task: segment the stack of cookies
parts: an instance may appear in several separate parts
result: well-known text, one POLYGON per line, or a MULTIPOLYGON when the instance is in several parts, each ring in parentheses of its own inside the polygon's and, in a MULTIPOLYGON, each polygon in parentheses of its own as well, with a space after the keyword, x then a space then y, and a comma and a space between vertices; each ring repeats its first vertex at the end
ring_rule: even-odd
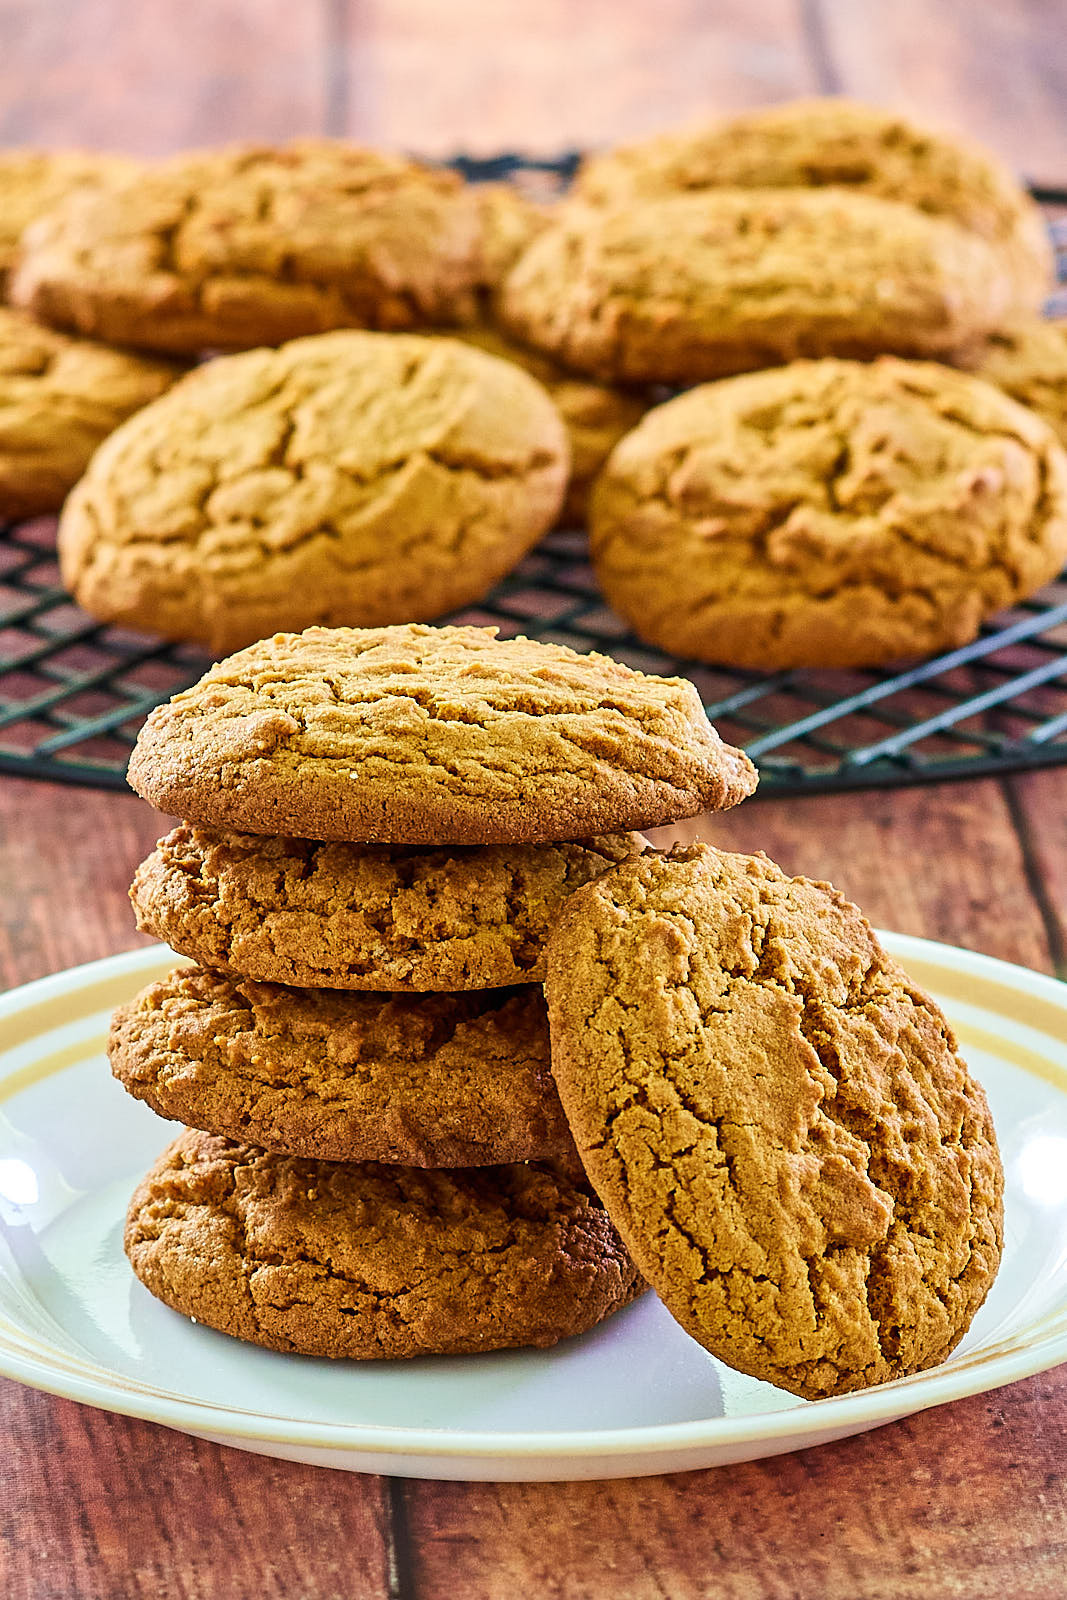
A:
POLYGON ((129 773, 134 788, 182 821, 138 871, 132 891, 140 925, 193 959, 116 1012, 110 1044, 112 1069, 130 1092, 189 1128, 163 1156, 131 1201, 125 1244, 136 1274, 165 1303, 211 1326, 278 1350, 362 1359, 550 1344, 594 1325, 645 1287, 613 1224, 588 1185, 551 1077, 543 949, 568 895, 643 852, 637 829, 737 803, 756 786, 751 763, 714 734, 691 684, 643 676, 609 660, 480 630, 410 626, 376 630, 318 629, 273 638, 223 662, 146 722, 129 773))

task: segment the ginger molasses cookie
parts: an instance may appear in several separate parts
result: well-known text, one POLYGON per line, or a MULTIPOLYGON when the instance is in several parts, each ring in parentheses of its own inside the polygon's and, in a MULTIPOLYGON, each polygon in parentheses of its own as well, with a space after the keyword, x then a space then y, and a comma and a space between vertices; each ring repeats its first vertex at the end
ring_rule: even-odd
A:
POLYGON ((533 241, 506 280, 499 299, 500 322, 515 338, 545 350, 567 365, 610 381, 686 383, 761 368, 804 356, 944 355, 971 345, 1001 322, 1011 297, 1009 279, 997 255, 985 241, 952 222, 895 202, 832 189, 721 189, 606 209, 570 205, 533 241))
POLYGON ((293 1159, 199 1133, 187 1132, 165 1151, 130 1201, 124 1244, 134 1272, 154 1295, 177 1311, 222 1332, 277 1351, 362 1360, 480 1352, 524 1346, 546 1347, 590 1329, 645 1289, 605 1213, 586 1189, 541 1166, 526 1164, 447 1172, 293 1159))
POLYGON ((812 1399, 891 1380, 944 1361, 965 1332, 997 1273, 1002 1242, 1002 1173, 990 1112, 939 1009, 883 951, 863 915, 829 885, 789 878, 767 858, 724 854, 700 845, 628 863, 571 898, 549 943, 547 984, 554 1075, 587 1172, 639 1267, 684 1329, 728 1365, 812 1399))
POLYGON ((504 182, 474 184, 470 191, 480 215, 482 232, 480 286, 490 290, 495 289, 526 247, 548 222, 550 215, 548 208, 533 201, 514 185, 504 182))
POLYGON ((405 330, 467 320, 475 313, 475 289, 482 274, 482 221, 470 192, 454 174, 340 141, 305 139, 286 146, 244 146, 178 155, 139 174, 135 181, 95 193, 75 195, 42 218, 24 238, 10 297, 46 322, 116 343, 165 351, 250 348, 343 327, 405 330))
POLYGON ((72 486, 81 477, 96 447, 128 416, 162 394, 179 376, 178 368, 51 331, 20 312, 0 307, 0 517, 20 518, 58 510, 72 486))
POLYGON ((131 891, 139 928, 208 967, 259 980, 302 987, 404 992, 481 990, 543 981, 543 946, 561 905, 574 890, 645 847, 642 836, 630 833, 564 843, 420 849, 402 846, 364 845, 213 831, 181 825, 164 838, 137 871, 131 891))
POLYGON ((319 629, 267 639, 210 669, 199 682, 150 714, 141 731, 127 774, 133 788, 158 808, 197 824, 256 833, 375 843, 449 845, 535 843, 638 829, 737 804, 756 788, 756 772, 743 753, 719 739, 691 682, 642 674, 612 659, 523 638, 500 640, 495 629, 411 626, 382 629, 319 629))
POLYGON ((361 332, 340 332, 215 360, 191 373, 170 394, 135 417, 102 448, 65 509, 58 538, 64 579, 80 603, 95 618, 206 645, 218 655, 280 630, 303 628, 313 623, 371 625, 430 618, 477 600, 524 555, 556 518, 567 482, 568 448, 562 421, 543 388, 519 368, 452 340, 361 332))
POLYGON ((617 442, 638 423, 653 403, 646 393, 598 382, 566 370, 551 358, 505 337, 494 325, 479 323, 456 332, 455 337, 520 366, 544 386, 560 413, 570 442, 571 466, 566 496, 559 519, 563 524, 582 525, 586 521, 589 494, 593 481, 617 442))
POLYGON ((1067 320, 1054 321, 1036 318, 1017 319, 993 333, 970 365, 972 371, 1042 417, 1052 428, 1062 443, 1067 444, 1067 320))
POLYGON ((163 1117, 284 1153, 342 1161, 370 1160, 424 1167, 454 1167, 566 1156, 573 1146, 550 1075, 547 1022, 540 986, 465 994, 373 995, 255 983, 195 967, 177 969, 114 1014, 108 1049, 113 1073, 129 1091, 163 1117))
POLYGON ((616 449, 594 491, 591 526, 594 566, 606 595, 645 639, 685 656, 757 668, 872 665, 961 645, 974 638, 983 619, 1054 578, 1067 556, 1067 456, 1047 425, 989 384, 943 367, 884 358, 870 365, 830 360, 756 373, 701 387, 658 408, 616 449))
POLYGON ((73 193, 130 182, 143 169, 140 163, 124 156, 75 150, 46 150, 15 148, 0 150, 0 298, 3 293, 7 277, 16 259, 20 237, 26 227, 73 193))
POLYGON ((576 178, 575 193, 592 204, 628 205, 674 193, 702 192, 725 186, 742 188, 831 187, 902 202, 930 214, 951 219, 996 247, 1015 282, 1019 304, 1035 309, 1051 290, 1054 278, 1051 239, 1038 206, 994 153, 956 134, 920 125, 894 111, 836 98, 802 100, 753 110, 701 125, 664 133, 587 159, 576 178))

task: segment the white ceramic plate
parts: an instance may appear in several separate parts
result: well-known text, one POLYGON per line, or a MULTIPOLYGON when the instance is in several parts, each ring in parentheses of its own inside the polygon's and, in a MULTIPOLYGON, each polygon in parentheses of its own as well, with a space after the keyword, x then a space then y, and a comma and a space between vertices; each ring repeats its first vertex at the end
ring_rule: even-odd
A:
POLYGON ((279 1355, 247 1346, 187 1321, 155 1301, 131 1275, 120 1248, 127 1195, 175 1130, 125 1094, 111 1078, 102 1052, 109 1010, 175 963, 162 947, 140 950, 49 977, 0 998, 0 1371, 35 1387, 256 1452, 339 1468, 408 1476, 466 1479, 570 1479, 659 1473, 762 1457, 854 1434, 919 1410, 999 1386, 1067 1360, 1067 985, 981 956, 911 938, 886 936, 887 947, 944 1006, 992 1103, 1007 1174, 1006 1250, 1000 1277, 959 1351, 940 1369, 861 1393, 810 1404, 725 1369, 685 1335, 651 1294, 591 1333, 548 1351, 358 1365, 279 1355))

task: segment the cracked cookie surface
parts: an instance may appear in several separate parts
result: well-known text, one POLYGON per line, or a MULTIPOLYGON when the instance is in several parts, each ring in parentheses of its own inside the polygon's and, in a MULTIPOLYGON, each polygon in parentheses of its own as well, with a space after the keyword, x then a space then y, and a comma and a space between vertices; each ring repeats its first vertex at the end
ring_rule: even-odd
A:
POLYGON ((516 367, 449 339, 341 331, 214 361, 194 372, 109 439, 64 508, 58 539, 64 578, 81 605, 96 618, 203 644, 219 655, 282 629, 298 630, 314 623, 370 625, 429 618, 477 600, 526 553, 557 516, 567 480, 568 449, 562 421, 543 388, 516 367))
POLYGON ((829 885, 790 878, 764 856, 745 857, 698 845, 626 864, 571 898, 549 943, 547 987, 554 1075, 584 1165, 637 1264, 685 1330, 731 1367, 813 1399, 895 1379, 944 1360, 965 1332, 996 1275, 1002 1244, 1002 1170, 986 1098, 969 1073, 941 1011, 883 951, 864 916, 829 885))
POLYGON ((423 1167, 457 1167, 567 1156, 574 1149, 551 1077, 544 1001, 539 986, 465 994, 355 994, 252 982, 197 968, 180 968, 148 987, 114 1014, 108 1048, 113 1073, 130 1093, 170 1120, 284 1153, 340 1161, 377 1161, 423 1167))
POLYGON ((570 442, 571 464, 567 490, 558 520, 565 525, 584 524, 587 516, 589 495, 593 482, 617 442, 641 420, 653 402, 640 392, 597 382, 567 370, 545 354, 516 343, 491 324, 482 323, 457 331, 455 336, 499 358, 514 362, 544 386, 561 416, 570 442))
POLYGON ((523 638, 497 639, 496 629, 412 626, 381 629, 310 629, 299 635, 278 635, 216 665, 195 685, 149 715, 139 735, 127 775, 132 787, 157 808, 196 824, 256 833, 375 843, 448 845, 550 842, 640 829, 737 804, 756 788, 756 774, 746 755, 719 739, 691 682, 642 674, 607 657, 523 638))
POLYGON ((258 980, 294 986, 401 992, 478 990, 543 981, 543 946, 560 905, 574 890, 645 847, 640 834, 622 834, 567 843, 473 847, 425 851, 399 846, 374 846, 218 832, 181 826, 164 838, 137 871, 131 891, 138 927, 207 967, 258 980))
POLYGON ((54 332, 19 312, 0 307, 0 517, 26 517, 58 510, 70 489, 82 475, 98 445, 131 414, 163 394, 179 376, 179 368, 54 332))
POLYGON ((22 232, 32 223, 76 192, 130 182, 142 169, 141 163, 124 156, 76 150, 47 151, 28 148, 0 149, 0 296, 4 290, 8 274, 16 261, 22 232))
POLYGON ((1039 207, 995 154, 957 135, 917 124, 893 111, 836 98, 802 100, 753 110, 704 125, 665 133, 587 158, 577 175, 573 193, 594 204, 624 205, 672 193, 691 193, 725 186, 771 188, 827 186, 905 203, 930 214, 951 219, 995 246, 1014 279, 1020 304, 1035 309, 1051 290, 1054 279, 1051 239, 1039 207))
POLYGON ((175 156, 140 173, 134 181, 96 193, 74 195, 39 220, 25 239, 9 287, 11 299, 51 324, 117 343, 162 351, 239 350, 345 327, 408 330, 471 319, 482 266, 482 220, 470 192, 454 174, 338 141, 307 139, 283 147, 247 146, 175 156))
POLYGON ((1044 419, 1067 446, 1067 320, 1055 321, 1033 318, 1014 321, 996 331, 967 365, 975 375, 993 384, 1044 419))
POLYGON ((546 1347, 591 1328, 645 1290, 606 1214, 588 1191, 537 1165, 510 1165, 463 1172, 434 1172, 366 1163, 350 1165, 290 1158, 189 1131, 165 1151, 131 1200, 125 1231, 125 1249, 136 1275, 154 1295, 175 1310, 232 1336, 278 1351, 363 1360, 480 1352, 525 1346, 546 1347))
POLYGON ((956 224, 895 202, 828 189, 721 189, 606 209, 571 204, 532 242, 506 280, 499 298, 500 323, 516 338, 549 352, 566 365, 610 381, 689 383, 775 365, 796 358, 835 355, 864 359, 886 352, 910 356, 940 356, 970 345, 1001 322, 1010 300, 1009 279, 991 247, 956 224))
POLYGON ((798 364, 704 386, 659 407, 616 449, 594 492, 590 531, 593 560, 603 591, 643 638, 681 655, 757 668, 872 665, 958 646, 974 638, 982 620, 1053 579, 1067 557, 1067 457, 1047 425, 987 383, 933 364, 883 359, 870 365, 836 361, 798 364))

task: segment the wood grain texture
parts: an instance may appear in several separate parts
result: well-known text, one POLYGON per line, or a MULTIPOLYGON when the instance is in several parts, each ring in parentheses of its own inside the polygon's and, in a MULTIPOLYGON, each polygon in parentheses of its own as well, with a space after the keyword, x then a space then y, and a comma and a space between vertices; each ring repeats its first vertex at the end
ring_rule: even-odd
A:
POLYGON ((327 45, 330 8, 327 0, 295 5, 284 0, 155 0, 144 6, 113 0, 0 0, 0 144, 82 145, 156 157, 190 145, 242 139, 279 139, 324 131, 329 91, 327 45))
POLYGON ((730 0, 712 7, 695 0, 662 0, 658 5, 619 4, 614 0, 514 0, 503 6, 484 0, 445 5, 436 0, 370 0, 350 6, 347 59, 352 82, 348 132, 440 156, 460 149, 482 154, 509 148, 544 154, 650 132, 680 119, 809 92, 814 85, 800 9, 794 0, 730 0))
POLYGON ((834 77, 849 94, 898 107, 967 132, 989 144, 1029 179, 1062 184, 1067 169, 1064 106, 1067 95, 1067 51, 1063 46, 1064 8, 1057 0, 895 0, 815 0, 834 77))

